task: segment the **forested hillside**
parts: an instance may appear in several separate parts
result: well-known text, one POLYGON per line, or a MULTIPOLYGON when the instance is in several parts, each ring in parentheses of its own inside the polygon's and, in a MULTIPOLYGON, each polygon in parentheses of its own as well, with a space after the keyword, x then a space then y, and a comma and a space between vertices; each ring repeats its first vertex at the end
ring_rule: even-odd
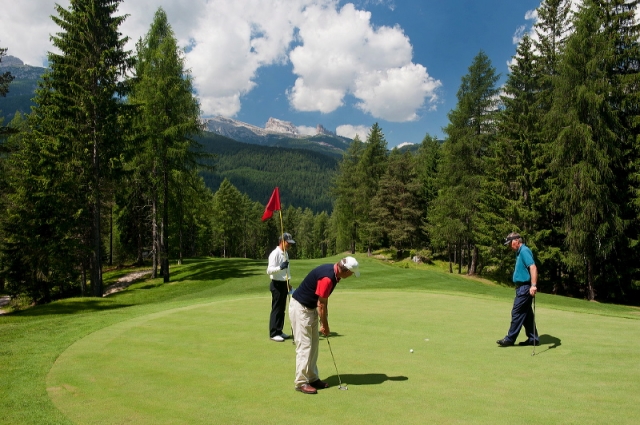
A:
POLYGON ((329 188, 337 167, 336 158, 308 150, 254 145, 238 142, 214 133, 206 132, 198 139, 205 151, 218 157, 214 160, 215 172, 202 172, 206 184, 214 193, 226 177, 241 192, 247 194, 252 200, 266 204, 275 186, 280 188, 282 204, 305 208, 309 208, 316 213, 323 211, 331 213, 332 207, 329 188))
MULTIPOLYGON (((32 99, 35 95, 38 80, 45 70, 44 68, 23 65, 19 59, 13 57, 14 61, 6 60, 0 61, 0 71, 5 72, 9 72, 15 79, 9 84, 9 90, 5 97, 0 97, 0 117, 5 117, 5 124, 9 122, 14 116, 17 111, 23 114, 28 114, 33 104, 32 99)), ((7 55, 7 59, 12 58, 7 55)))

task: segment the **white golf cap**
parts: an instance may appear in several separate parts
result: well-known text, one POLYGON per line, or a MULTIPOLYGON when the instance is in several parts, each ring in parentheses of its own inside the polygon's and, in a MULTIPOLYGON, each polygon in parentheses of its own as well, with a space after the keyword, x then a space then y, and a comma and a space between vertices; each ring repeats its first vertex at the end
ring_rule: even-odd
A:
POLYGON ((355 276, 358 277, 360 276, 360 273, 358 269, 359 265, 357 261, 354 257, 348 256, 341 260, 342 265, 349 270, 354 273, 355 276))

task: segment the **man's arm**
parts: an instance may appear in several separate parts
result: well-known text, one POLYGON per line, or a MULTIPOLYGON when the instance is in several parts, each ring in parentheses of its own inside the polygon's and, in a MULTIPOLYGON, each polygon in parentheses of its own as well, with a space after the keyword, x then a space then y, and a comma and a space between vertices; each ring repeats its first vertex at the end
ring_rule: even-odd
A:
POLYGON ((271 275, 281 270, 280 265, 284 260, 283 256, 282 256, 278 250, 273 250, 269 257, 267 270, 267 274, 271 275))
POLYGON ((317 308, 320 320, 320 331, 323 335, 328 336, 330 332, 329 328, 328 319, 328 298, 318 297, 317 308))
POLYGON ((530 295, 534 297, 537 291, 537 281, 538 275, 537 268, 535 264, 533 264, 529 267, 529 271, 531 279, 530 295))

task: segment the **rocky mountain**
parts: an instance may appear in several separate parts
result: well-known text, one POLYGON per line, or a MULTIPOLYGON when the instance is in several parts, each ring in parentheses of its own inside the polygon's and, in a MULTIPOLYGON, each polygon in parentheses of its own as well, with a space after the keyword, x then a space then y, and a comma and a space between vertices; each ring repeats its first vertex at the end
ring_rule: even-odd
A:
POLYGON ((280 120, 273 118, 269 118, 265 126, 265 131, 273 133, 286 134, 294 136, 300 136, 296 126, 289 122, 280 120))
POLYGON ((15 78, 9 85, 9 90, 6 97, 0 97, 0 119, 4 119, 4 125, 10 122, 17 111, 23 114, 28 114, 34 104, 31 100, 37 87, 37 84, 41 76, 45 72, 45 68, 26 65, 17 57, 6 55, 0 63, 0 73, 8 72, 15 78))
POLYGON ((351 143, 351 139, 339 136, 332 132, 327 130, 321 125, 317 125, 317 134, 313 136, 302 135, 294 124, 273 118, 269 118, 264 128, 228 118, 220 116, 205 120, 205 126, 208 131, 227 137, 240 142, 264 146, 274 146, 307 149, 335 156, 341 156, 351 143))
POLYGON ((2 62, 0 62, 0 68, 12 66, 22 66, 24 65, 23 61, 16 57, 9 55, 3 57, 2 62))

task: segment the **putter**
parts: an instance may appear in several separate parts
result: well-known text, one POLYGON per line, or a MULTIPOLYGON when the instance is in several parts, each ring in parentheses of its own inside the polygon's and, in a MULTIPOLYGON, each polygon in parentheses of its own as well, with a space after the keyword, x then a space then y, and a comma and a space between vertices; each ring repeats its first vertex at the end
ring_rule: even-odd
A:
POLYGON ((341 390, 348 390, 348 388, 346 384, 343 385, 339 374, 335 360, 331 347, 329 340, 329 336, 324 337, 326 338, 333 361, 335 367, 339 382, 339 387, 337 387, 341 390))
POLYGON ((533 332, 534 336, 533 347, 533 351, 531 355, 531 356, 535 356, 535 349, 536 343, 535 336, 539 336, 537 334, 537 330, 535 320, 535 301, 536 297, 534 295, 533 300, 533 321, 534 327, 533 332))

